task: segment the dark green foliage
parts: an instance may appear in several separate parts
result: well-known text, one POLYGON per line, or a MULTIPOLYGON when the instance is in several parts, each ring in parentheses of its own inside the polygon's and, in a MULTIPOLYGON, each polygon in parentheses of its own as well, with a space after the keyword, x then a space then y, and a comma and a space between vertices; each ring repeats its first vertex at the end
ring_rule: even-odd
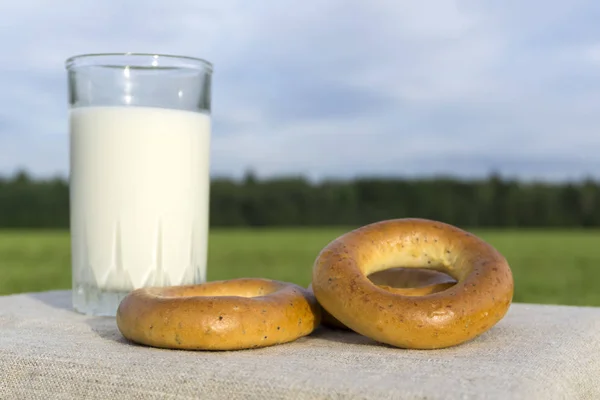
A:
MULTIPOLYGON (((349 181, 330 181, 312 183, 300 177, 258 180, 250 172, 241 182, 217 177, 212 180, 210 222, 213 227, 310 226, 355 226, 390 218, 419 217, 434 219, 465 227, 600 227, 600 183, 591 180, 563 183, 523 182, 503 179, 494 173, 487 179, 466 181, 457 178, 435 177, 424 179, 380 178, 362 178, 349 181)), ((69 202, 68 183, 63 179, 33 180, 23 171, 11 177, 0 179, 0 228, 69 228, 69 202)))

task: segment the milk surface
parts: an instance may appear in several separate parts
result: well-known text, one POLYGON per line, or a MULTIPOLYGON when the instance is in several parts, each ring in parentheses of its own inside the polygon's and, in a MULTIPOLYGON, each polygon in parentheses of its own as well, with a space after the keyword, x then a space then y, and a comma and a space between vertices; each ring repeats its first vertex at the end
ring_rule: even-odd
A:
POLYGON ((70 111, 71 217, 72 253, 74 290, 86 295, 85 291, 125 292, 139 287, 174 285, 205 282, 209 207, 209 156, 211 121, 209 115, 188 111, 155 108, 116 106, 75 108, 70 111))

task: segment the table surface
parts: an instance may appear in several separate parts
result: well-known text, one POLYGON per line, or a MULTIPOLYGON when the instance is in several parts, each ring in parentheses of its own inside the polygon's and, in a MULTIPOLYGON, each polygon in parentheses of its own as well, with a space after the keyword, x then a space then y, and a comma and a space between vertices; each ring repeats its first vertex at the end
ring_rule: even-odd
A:
POLYGON ((505 318, 489 331, 471 342, 450 349, 421 351, 399 349, 379 344, 355 333, 321 328, 309 336, 291 343, 260 349, 226 352, 177 351, 138 346, 127 341, 119 334, 114 318, 85 316, 72 311, 69 290, 0 296, 0 398, 19 399, 42 398, 126 399, 130 398, 157 399, 371 399, 600 399, 600 308, 518 304, 513 304, 505 318))

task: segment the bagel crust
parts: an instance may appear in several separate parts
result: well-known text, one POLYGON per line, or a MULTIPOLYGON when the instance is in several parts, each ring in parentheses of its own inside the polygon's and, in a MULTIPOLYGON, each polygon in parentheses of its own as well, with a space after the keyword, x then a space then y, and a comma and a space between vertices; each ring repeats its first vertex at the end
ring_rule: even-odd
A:
POLYGON ((133 291, 123 299, 118 308, 116 319, 118 328, 124 337, 139 344, 162 348, 196 350, 234 350, 263 347, 289 342, 310 334, 320 324, 320 310, 312 293, 295 284, 259 278, 242 278, 223 281, 215 281, 196 285, 176 286, 161 288, 141 288, 133 291))
POLYGON ((434 349, 454 346, 470 340, 487 331, 504 317, 512 301, 514 289, 513 275, 505 258, 489 244, 472 234, 454 226, 426 219, 406 218, 373 223, 344 234, 327 245, 318 256, 313 266, 312 289, 320 305, 339 322, 358 333, 391 346, 415 349, 434 349), (423 268, 444 272, 456 280, 456 284, 444 290, 419 296, 407 295, 378 286, 367 278, 370 274, 396 267, 423 268))

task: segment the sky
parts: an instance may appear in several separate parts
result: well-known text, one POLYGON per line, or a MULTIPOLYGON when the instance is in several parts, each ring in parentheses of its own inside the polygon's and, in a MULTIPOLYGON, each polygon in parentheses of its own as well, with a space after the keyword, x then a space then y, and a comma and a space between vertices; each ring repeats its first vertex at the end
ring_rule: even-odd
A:
POLYGON ((69 158, 65 59, 78 53, 135 52, 177 54, 205 58, 214 64, 212 110, 211 175, 239 177, 251 168, 259 177, 301 175, 313 179, 377 176, 453 175, 463 177, 486 176, 492 171, 521 179, 565 180, 591 176, 600 178, 600 23, 600 2, 592 0, 467 1, 329 0, 298 1, 282 0, 246 1, 150 0, 96 1, 80 0, 23 0, 0 3, 0 156, 0 176, 24 169, 37 177, 68 176, 69 158))

